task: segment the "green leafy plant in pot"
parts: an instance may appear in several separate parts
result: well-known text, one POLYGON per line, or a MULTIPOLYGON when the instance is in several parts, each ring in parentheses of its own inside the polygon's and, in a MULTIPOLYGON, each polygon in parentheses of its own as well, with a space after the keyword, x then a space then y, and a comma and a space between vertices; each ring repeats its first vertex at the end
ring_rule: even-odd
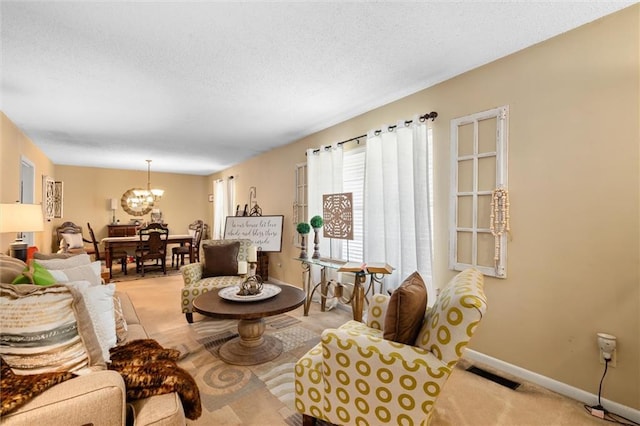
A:
POLYGON ((319 232, 322 227, 324 222, 322 217, 318 215, 311 217, 310 222, 311 226, 314 230, 315 235, 314 236, 314 252, 312 256, 313 259, 318 259, 321 257, 319 249, 319 232))
POLYGON ((305 222, 301 222, 297 224, 296 228, 297 232, 301 235, 301 252, 299 257, 302 259, 306 259, 307 257, 306 249, 305 236, 309 233, 311 228, 309 224, 305 222))

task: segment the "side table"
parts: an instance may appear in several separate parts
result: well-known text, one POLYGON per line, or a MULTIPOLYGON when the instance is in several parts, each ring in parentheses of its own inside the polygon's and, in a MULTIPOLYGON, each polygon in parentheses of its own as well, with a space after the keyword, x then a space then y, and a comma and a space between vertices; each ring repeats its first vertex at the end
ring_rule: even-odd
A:
POLYGON ((347 270, 343 269, 347 263, 339 261, 324 259, 300 258, 294 259, 300 261, 303 269, 302 277, 303 281, 303 285, 306 295, 304 306, 304 316, 308 316, 309 311, 312 298, 316 290, 320 289, 320 298, 321 312, 325 312, 326 308, 326 300, 334 298, 338 298, 341 302, 352 306, 352 311, 353 319, 357 321, 362 321, 364 306, 368 301, 367 295, 371 292, 371 295, 375 294, 375 284, 379 285, 379 292, 383 291, 383 276, 392 273, 393 268, 387 265, 387 268, 377 268, 369 270, 364 263, 361 263, 362 268, 356 268, 352 270, 347 270), (330 269, 341 272, 349 272, 355 274, 354 283, 354 288, 350 298, 346 299, 343 296, 343 285, 337 282, 327 280, 327 271, 330 269), (312 282, 311 270, 312 266, 316 266, 320 268, 320 280, 317 284, 312 282), (329 296, 329 289, 333 286, 333 296, 329 296), (369 284, 366 288, 367 277, 369 280, 369 284))

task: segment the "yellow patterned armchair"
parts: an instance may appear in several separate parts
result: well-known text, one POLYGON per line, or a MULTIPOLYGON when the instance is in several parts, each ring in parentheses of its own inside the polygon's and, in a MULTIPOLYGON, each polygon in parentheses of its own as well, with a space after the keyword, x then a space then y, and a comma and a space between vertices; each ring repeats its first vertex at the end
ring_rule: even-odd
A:
POLYGON ((424 320, 414 347, 383 339, 383 329, 389 296, 378 294, 373 297, 368 311, 367 324, 351 320, 337 329, 328 329, 323 332, 321 342, 299 359, 295 367, 295 407, 303 416, 303 424, 312 425, 318 419, 341 425, 428 425, 433 415, 435 402, 486 310, 487 304, 483 289, 483 275, 475 269, 467 269, 454 277, 442 290, 434 306, 426 310, 424 320))
POLYGON ((247 261, 248 250, 251 245, 251 241, 247 239, 240 239, 236 240, 202 240, 203 262, 191 263, 180 268, 184 283, 184 286, 181 292, 181 308, 189 323, 193 323, 193 300, 200 295, 210 290, 217 289, 234 285, 240 285, 244 278, 237 274, 237 262, 243 261, 247 261), (227 265, 213 265, 211 266, 220 270, 231 269, 233 273, 229 272, 215 276, 203 277, 205 270, 206 263, 215 263, 216 259, 212 259, 208 247, 217 246, 224 246, 239 242, 235 266, 227 265))

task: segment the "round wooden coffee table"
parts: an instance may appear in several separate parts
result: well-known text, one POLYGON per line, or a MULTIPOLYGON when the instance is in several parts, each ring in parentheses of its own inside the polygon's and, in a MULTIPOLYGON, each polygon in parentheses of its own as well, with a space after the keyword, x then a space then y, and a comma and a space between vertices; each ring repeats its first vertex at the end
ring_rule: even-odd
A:
POLYGON ((224 299, 218 295, 218 291, 209 291, 197 297, 193 302, 193 307, 196 312, 206 316, 225 319, 239 319, 238 326, 239 337, 230 340, 222 345, 219 351, 220 358, 229 364, 240 365, 253 365, 267 362, 279 356, 282 351, 282 341, 272 336, 264 335, 265 327, 265 317, 276 315, 290 311, 304 304, 305 292, 294 286, 270 284, 282 288, 280 293, 268 299, 251 301, 232 301, 224 299))

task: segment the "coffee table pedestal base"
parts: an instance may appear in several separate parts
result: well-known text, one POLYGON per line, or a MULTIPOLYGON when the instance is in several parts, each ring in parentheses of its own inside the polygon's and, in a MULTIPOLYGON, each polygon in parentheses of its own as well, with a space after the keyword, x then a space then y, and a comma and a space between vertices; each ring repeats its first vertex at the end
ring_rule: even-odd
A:
POLYGON ((266 326, 263 318, 257 319, 241 319, 238 324, 238 329, 239 337, 233 339, 222 345, 219 351, 219 355, 221 359, 230 364, 237 365, 253 365, 263 363, 276 358, 282 353, 283 349, 282 342, 278 339, 264 334, 266 326))

